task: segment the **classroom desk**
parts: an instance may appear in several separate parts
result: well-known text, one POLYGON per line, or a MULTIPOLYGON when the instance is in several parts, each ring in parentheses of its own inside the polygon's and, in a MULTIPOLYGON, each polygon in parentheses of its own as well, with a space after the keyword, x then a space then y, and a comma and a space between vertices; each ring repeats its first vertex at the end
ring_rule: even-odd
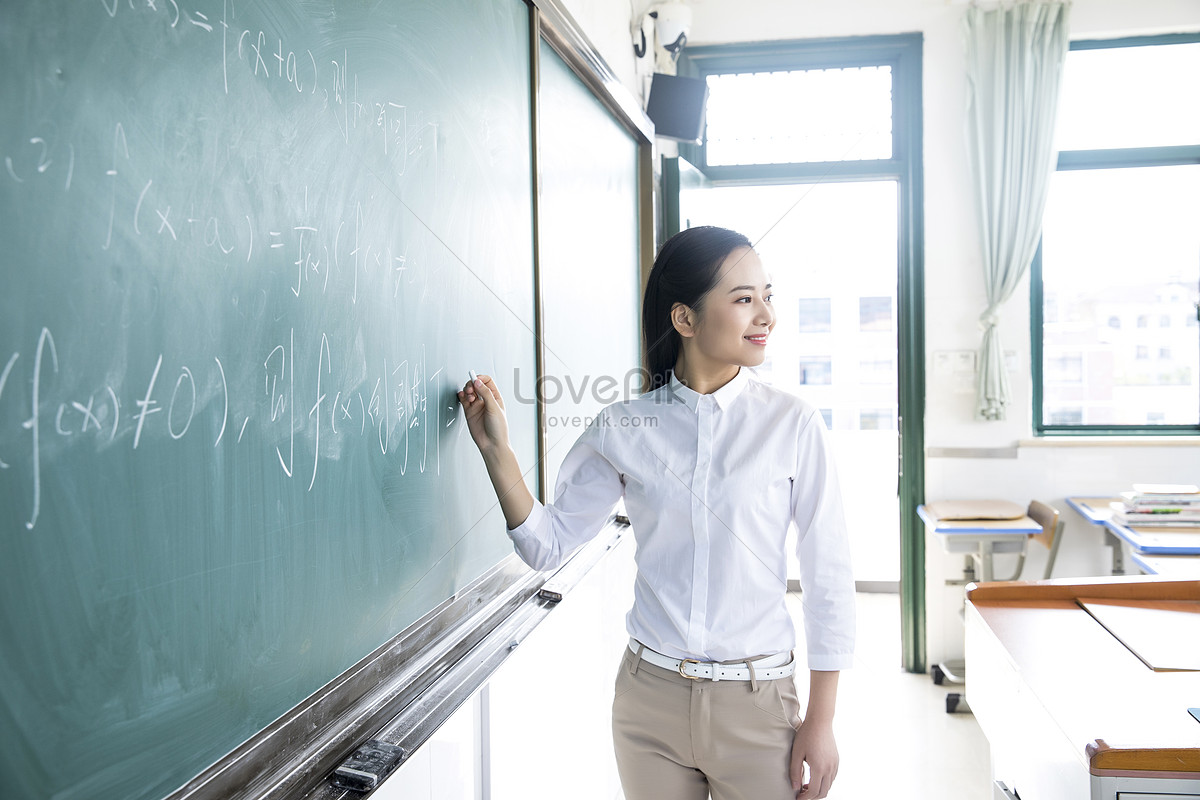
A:
POLYGON ((1191 556, 1200 555, 1200 526, 1125 526, 1110 519, 1105 522, 1105 527, 1121 540, 1129 545, 1135 553, 1143 555, 1180 555, 1191 556))
MULTIPOLYGON (((1200 706, 1200 671, 1154 671, 1076 602, 1079 598, 1106 598, 1112 601, 1200 601, 1200 582, 1125 576, 1077 583, 1061 580, 974 585, 968 589, 966 619, 967 699, 991 747, 995 796, 1037 800, 1145 798, 1200 799, 1200 722, 1189 715, 1188 708, 1200 706)), ((1174 631, 1164 626, 1163 634, 1152 633, 1152 642, 1170 644, 1174 631)), ((1159 626, 1153 622, 1137 630, 1155 631, 1159 626)))
POLYGON ((985 582, 993 580, 993 554, 998 553, 1023 553, 1027 546, 1029 535, 1043 532, 1042 526, 1028 516, 1007 520, 945 520, 937 518, 923 505, 918 505, 917 512, 930 531, 937 534, 944 550, 949 553, 963 553, 971 556, 977 562, 979 579, 985 582))
POLYGON ((1147 555, 1134 552, 1130 559, 1145 573, 1151 575, 1158 575, 1174 579, 1183 579, 1200 580, 1200 556, 1190 555, 1147 555))
POLYGON ((1102 526, 1106 539, 1112 550, 1112 574, 1117 575, 1124 574, 1124 548, 1119 538, 1104 525, 1112 516, 1111 502, 1121 502, 1120 497, 1100 497, 1080 496, 1065 498, 1068 505, 1086 521, 1090 524, 1102 526))

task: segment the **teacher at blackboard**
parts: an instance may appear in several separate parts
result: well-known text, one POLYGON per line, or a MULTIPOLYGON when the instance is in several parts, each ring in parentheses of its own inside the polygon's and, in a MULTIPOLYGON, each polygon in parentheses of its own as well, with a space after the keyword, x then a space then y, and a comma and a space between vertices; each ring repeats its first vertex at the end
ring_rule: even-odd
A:
POLYGON ((685 230, 665 243, 654 262, 643 302, 643 326, 651 375, 650 392, 604 408, 575 443, 562 464, 553 504, 543 505, 532 498, 510 444, 502 398, 488 375, 470 382, 458 393, 472 437, 481 451, 519 556, 534 569, 552 570, 599 531, 623 496, 637 542, 634 605, 626 617, 630 638, 616 682, 612 727, 618 766, 626 800, 813 800, 826 797, 839 766, 832 724, 839 671, 852 665, 854 640, 854 587, 838 483, 821 414, 807 402, 759 381, 748 368, 762 364, 775 321, 769 276, 747 238, 724 228, 704 227, 685 230), (806 713, 802 716, 793 680, 795 628, 787 608, 785 536, 795 523, 810 682, 806 713))

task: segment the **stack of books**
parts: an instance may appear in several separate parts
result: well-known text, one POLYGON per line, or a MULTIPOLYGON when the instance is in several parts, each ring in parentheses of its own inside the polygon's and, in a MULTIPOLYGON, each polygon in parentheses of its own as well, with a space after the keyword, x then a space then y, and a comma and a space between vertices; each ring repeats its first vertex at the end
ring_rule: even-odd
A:
POLYGON ((1112 503, 1113 521, 1127 526, 1200 527, 1200 487, 1192 485, 1156 484, 1133 484, 1133 491, 1121 493, 1122 501, 1112 503))

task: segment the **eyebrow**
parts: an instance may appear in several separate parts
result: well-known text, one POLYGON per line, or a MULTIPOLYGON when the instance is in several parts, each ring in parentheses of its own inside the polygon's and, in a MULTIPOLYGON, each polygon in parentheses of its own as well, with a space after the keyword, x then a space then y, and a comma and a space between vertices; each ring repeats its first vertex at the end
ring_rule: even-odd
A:
MULTIPOLYGON (((741 291, 753 291, 756 287, 749 285, 743 285, 732 288, 728 293, 733 293, 741 291)), ((769 283, 763 288, 767 289, 771 289, 773 285, 769 283)))

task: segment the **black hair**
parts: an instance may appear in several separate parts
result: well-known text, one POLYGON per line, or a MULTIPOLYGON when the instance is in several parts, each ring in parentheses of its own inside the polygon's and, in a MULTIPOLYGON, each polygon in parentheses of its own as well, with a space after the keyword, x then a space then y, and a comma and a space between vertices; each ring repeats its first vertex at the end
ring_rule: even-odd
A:
POLYGON ((701 299, 718 283, 720 266, 731 252, 742 247, 753 247, 748 238, 740 233, 714 226, 700 226, 682 231, 665 242, 658 254, 647 282, 642 309, 643 332, 650 375, 649 390, 654 390, 667 383, 669 373, 674 367, 681 348, 681 336, 675 329, 670 318, 671 310, 678 302, 699 311, 701 299))

